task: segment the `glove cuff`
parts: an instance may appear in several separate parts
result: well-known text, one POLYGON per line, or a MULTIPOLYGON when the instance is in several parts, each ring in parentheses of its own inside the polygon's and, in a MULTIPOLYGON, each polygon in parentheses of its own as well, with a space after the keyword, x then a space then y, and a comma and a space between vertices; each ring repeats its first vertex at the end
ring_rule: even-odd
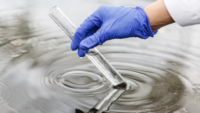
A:
POLYGON ((147 39, 149 36, 154 37, 154 36, 158 31, 153 32, 150 25, 149 19, 145 11, 144 10, 145 7, 136 7, 137 12, 141 14, 138 14, 138 16, 141 16, 137 19, 141 19, 137 21, 140 22, 141 28, 136 30, 140 31, 138 32, 143 32, 138 36, 143 39, 147 39))

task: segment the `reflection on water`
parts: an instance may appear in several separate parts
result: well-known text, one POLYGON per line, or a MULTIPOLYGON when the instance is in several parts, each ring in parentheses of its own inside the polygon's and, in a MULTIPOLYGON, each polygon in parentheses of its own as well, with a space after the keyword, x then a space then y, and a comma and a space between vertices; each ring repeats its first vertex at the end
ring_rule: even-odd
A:
MULTIPOLYGON (((55 24, 47 15, 48 11, 52 6, 57 5, 62 9, 77 26, 91 13, 101 5, 106 4, 133 6, 138 5, 135 0, 133 4, 131 0, 119 1, 112 1, 108 2, 104 0, 92 1, 76 1, 64 0, 57 3, 53 0, 40 2, 39 1, 31 2, 21 0, 17 3, 10 2, 5 1, 4 6, 0 11, 0 64, 0 113, 74 113, 75 107, 86 111, 93 106, 104 94, 108 92, 111 86, 106 79, 87 58, 80 59, 75 52, 70 51, 70 40, 55 24), (80 10, 73 10, 78 8, 80 10)), ((108 113, 198 113, 200 110, 200 59, 199 46, 200 26, 194 26, 186 28, 181 28, 176 25, 172 25, 165 28, 161 29, 156 37, 145 40, 134 38, 119 40, 113 40, 106 43, 98 48, 118 71, 124 76, 131 86, 129 90, 124 93, 121 98, 110 107, 108 113)), ((154 1, 146 1, 138 2, 139 5, 145 5, 154 1)))

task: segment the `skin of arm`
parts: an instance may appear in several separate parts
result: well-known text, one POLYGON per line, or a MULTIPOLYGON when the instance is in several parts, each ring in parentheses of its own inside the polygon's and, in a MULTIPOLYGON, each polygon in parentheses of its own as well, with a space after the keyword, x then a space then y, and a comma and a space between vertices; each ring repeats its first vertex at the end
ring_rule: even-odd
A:
POLYGON ((167 25, 170 24, 174 23, 174 21, 170 14, 169 13, 165 5, 164 0, 159 0, 145 7, 144 11, 145 11, 149 19, 150 24, 153 32, 154 31, 155 31, 162 27, 167 25))

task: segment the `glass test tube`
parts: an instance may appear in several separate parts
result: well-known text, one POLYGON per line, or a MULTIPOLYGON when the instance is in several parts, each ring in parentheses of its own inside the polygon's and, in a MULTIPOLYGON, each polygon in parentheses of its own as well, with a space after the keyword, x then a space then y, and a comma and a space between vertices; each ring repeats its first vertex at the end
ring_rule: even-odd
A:
POLYGON ((117 89, 113 88, 108 94, 107 93, 105 97, 104 97, 91 109, 90 110, 88 113, 102 113, 104 111, 108 110, 108 109, 112 103, 118 99, 125 91, 125 89, 117 89))
MULTIPOLYGON (((90 49, 88 53, 86 53, 86 55, 93 63, 103 74, 111 83, 111 84, 117 88, 126 88, 126 83, 122 76, 116 70, 113 66, 109 64, 109 63, 101 53, 95 48, 94 49, 90 49)), ((76 29, 75 25, 65 16, 65 14, 56 6, 50 10, 49 15, 60 28, 70 37, 73 42, 73 37, 75 33, 76 29)))

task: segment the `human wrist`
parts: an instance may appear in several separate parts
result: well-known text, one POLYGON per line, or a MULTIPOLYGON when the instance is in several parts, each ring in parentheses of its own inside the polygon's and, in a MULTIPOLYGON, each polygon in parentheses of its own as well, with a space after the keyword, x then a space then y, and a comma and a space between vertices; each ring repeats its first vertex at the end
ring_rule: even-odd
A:
POLYGON ((159 0, 155 2, 154 3, 149 5, 144 8, 144 10, 146 13, 149 19, 150 24, 153 32, 154 31, 155 31, 164 26, 169 24, 174 23, 174 21, 168 11, 165 5, 164 0, 159 0))

